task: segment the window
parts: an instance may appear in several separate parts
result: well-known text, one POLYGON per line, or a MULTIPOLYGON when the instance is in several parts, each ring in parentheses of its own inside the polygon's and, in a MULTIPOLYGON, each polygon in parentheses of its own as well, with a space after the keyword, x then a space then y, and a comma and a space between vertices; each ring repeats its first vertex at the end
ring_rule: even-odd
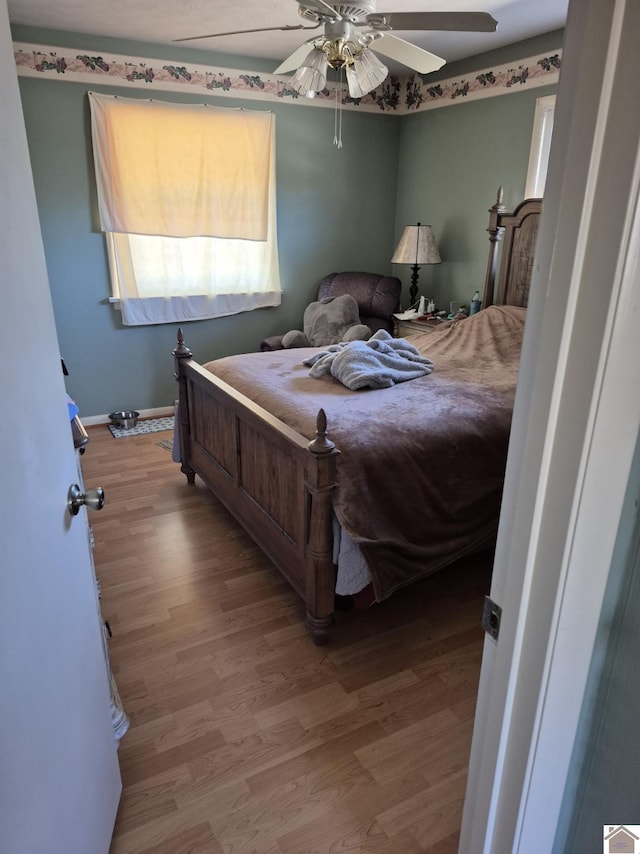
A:
POLYGON ((120 300, 124 324, 133 325, 193 320, 227 315, 280 303, 275 201, 275 120, 272 113, 104 96, 90 93, 92 132, 101 227, 106 235, 113 296, 120 300))
POLYGON ((539 98, 536 100, 536 104, 528 170, 525 188, 525 198, 543 198, 553 127, 556 95, 539 98))

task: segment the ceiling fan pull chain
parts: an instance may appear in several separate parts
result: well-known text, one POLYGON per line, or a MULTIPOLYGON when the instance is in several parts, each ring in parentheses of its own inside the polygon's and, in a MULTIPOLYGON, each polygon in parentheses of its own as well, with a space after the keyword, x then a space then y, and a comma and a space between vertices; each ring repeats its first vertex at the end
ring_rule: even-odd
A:
POLYGON ((343 145, 342 140, 342 94, 343 76, 344 72, 341 68, 340 79, 335 91, 335 104, 334 127, 334 138, 333 143, 338 149, 342 149, 343 145))

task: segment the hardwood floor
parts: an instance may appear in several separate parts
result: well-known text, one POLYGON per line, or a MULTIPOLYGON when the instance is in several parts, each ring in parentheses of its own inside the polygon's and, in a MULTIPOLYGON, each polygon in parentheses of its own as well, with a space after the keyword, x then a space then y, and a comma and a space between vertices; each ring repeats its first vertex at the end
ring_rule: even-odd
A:
POLYGON ((483 595, 489 588, 490 556, 468 560, 429 578, 368 610, 339 613, 329 646, 315 648, 304 628, 302 603, 249 538, 198 480, 190 487, 160 441, 172 437, 167 432, 113 439, 106 426, 89 428, 90 441, 82 461, 87 486, 104 486, 107 505, 91 517, 103 613, 114 633, 110 648, 112 667, 131 726, 119 748, 124 788, 111 850, 112 854, 300 854, 342 852, 401 853, 456 851, 464 792, 482 644, 479 625, 483 595))

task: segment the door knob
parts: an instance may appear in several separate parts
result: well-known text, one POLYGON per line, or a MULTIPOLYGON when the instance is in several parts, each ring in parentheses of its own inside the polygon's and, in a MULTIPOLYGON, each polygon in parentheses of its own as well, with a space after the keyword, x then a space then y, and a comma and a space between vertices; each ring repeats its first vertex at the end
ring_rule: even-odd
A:
POLYGON ((69 489, 67 505, 70 514, 74 516, 78 514, 80 507, 84 505, 91 510, 99 510, 103 508, 105 499, 104 490, 102 487, 87 490, 83 493, 78 484, 72 484, 69 489))

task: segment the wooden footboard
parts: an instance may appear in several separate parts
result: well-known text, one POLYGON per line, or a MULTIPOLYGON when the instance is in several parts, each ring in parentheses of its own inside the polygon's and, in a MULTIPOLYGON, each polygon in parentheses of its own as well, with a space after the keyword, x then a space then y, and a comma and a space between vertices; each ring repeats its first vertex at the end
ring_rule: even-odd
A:
POLYGON ((332 559, 331 493, 335 487, 337 450, 327 437, 325 413, 319 411, 316 438, 311 442, 196 363, 179 329, 177 347, 174 351, 176 378, 179 384, 179 426, 181 469, 191 484, 197 474, 242 525, 306 603, 305 624, 316 644, 326 643, 334 609, 335 570, 332 559))

